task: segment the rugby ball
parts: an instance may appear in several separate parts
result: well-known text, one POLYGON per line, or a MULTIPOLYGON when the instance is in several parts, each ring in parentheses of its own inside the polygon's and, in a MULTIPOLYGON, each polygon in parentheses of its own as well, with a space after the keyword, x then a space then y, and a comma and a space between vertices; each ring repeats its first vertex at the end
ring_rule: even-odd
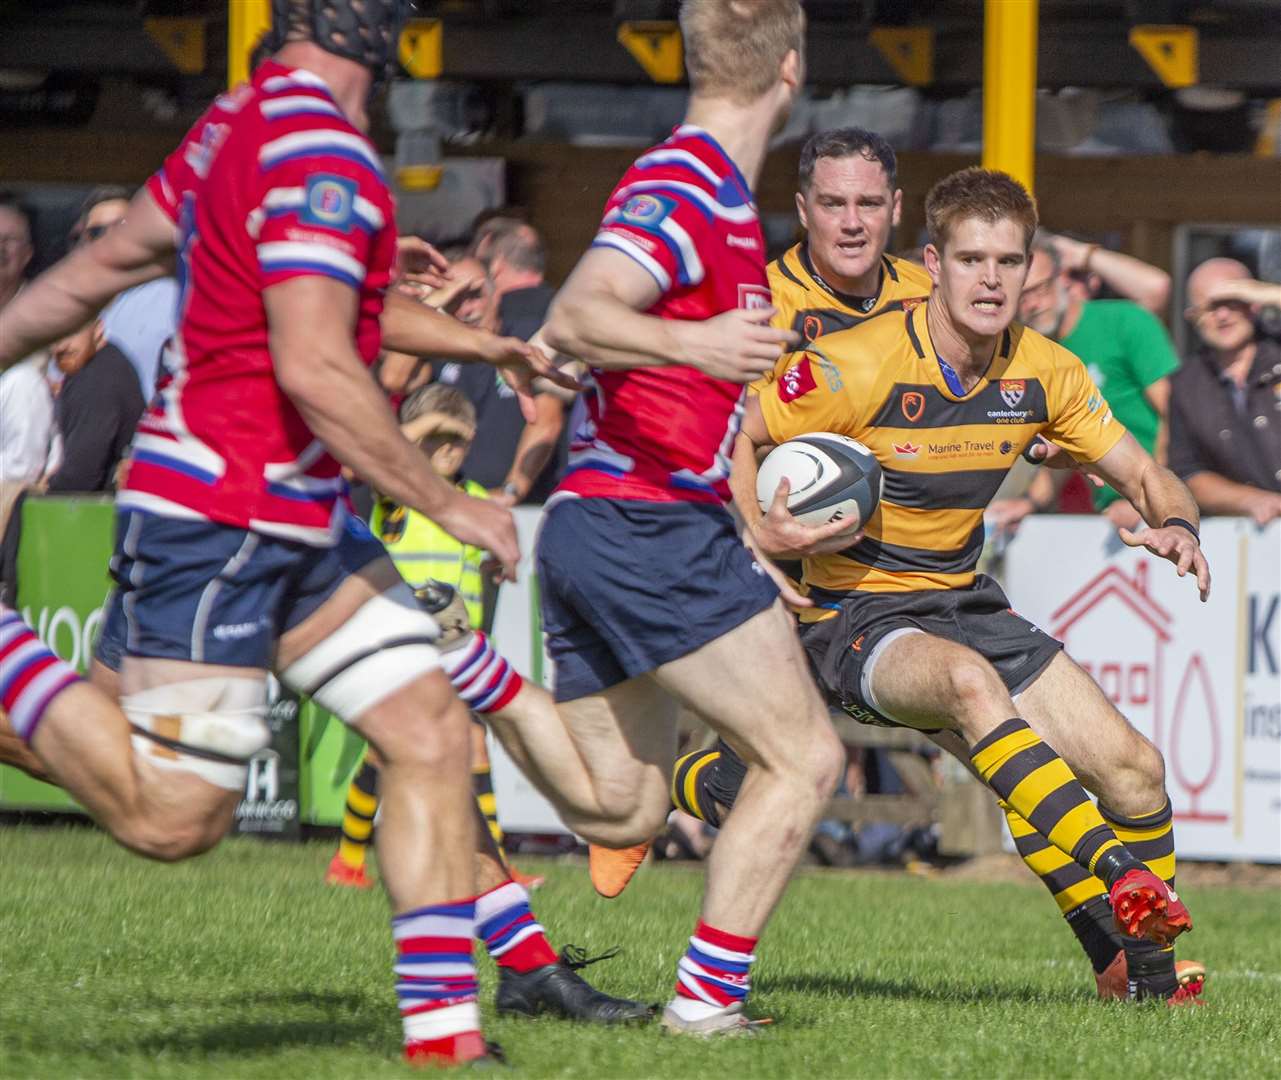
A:
POLYGON ((818 526, 846 517, 859 525, 867 522, 875 512, 882 495, 883 475, 877 458, 865 445, 849 437, 817 431, 791 439, 773 449, 760 465, 757 481, 757 495, 762 511, 767 512, 773 501, 780 480, 786 477, 791 485, 786 506, 793 516, 805 525, 818 526))

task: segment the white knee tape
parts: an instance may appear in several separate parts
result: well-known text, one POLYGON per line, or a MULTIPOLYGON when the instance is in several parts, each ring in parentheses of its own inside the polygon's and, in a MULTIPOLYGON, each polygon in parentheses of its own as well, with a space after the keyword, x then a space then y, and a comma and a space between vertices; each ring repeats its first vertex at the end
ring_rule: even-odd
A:
POLYGON ((441 634, 437 623, 419 607, 409 587, 402 583, 367 601, 342 626, 279 674, 281 681, 295 691, 306 695, 345 721, 351 722, 415 679, 439 667, 441 656, 433 644, 441 634))
POLYGON ((270 744, 270 731, 266 722, 266 684, 264 678, 212 677, 166 684, 121 697, 120 705, 136 732, 131 738, 136 751, 158 768, 193 772, 212 784, 234 791, 244 788, 248 760, 270 744))

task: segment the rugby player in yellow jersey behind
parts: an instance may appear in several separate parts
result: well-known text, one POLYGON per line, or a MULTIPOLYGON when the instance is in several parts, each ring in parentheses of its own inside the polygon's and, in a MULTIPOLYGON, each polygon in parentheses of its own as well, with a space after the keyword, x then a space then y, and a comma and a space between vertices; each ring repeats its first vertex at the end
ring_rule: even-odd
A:
MULTIPOLYGON (((1193 572, 1204 599, 1210 587, 1209 569, 1198 546, 1196 503, 1182 483, 1153 460, 1118 423, 1076 356, 1013 321, 1037 218, 1027 191, 1005 174, 970 168, 940 181, 928 197, 926 265, 934 286, 928 301, 895 316, 822 337, 792 358, 783 376, 749 401, 740 438, 757 450, 810 431, 830 431, 859 439, 876 453, 885 472, 884 497, 857 544, 799 543, 799 523, 781 529, 777 504, 768 517, 742 504, 760 548, 776 558, 803 556, 805 583, 814 606, 802 612, 802 640, 825 693, 859 720, 957 732, 977 772, 1031 827, 1108 886, 1119 925, 1164 946, 1191 924, 1186 909, 1157 875, 1173 876, 1173 845, 1160 751, 1133 729, 1058 643, 1012 612, 998 584, 973 572, 983 543, 982 513, 1015 458, 1039 433, 1064 448, 1128 497, 1151 527, 1121 539, 1173 561, 1180 576, 1193 572), (1144 913, 1134 916, 1128 891, 1141 879, 1144 913), (1144 870, 1113 829, 1120 830, 1156 870, 1144 870), (1089 802, 1076 775, 1099 797, 1101 814, 1089 802)), ((1127 941, 1128 978, 1137 996, 1183 1001, 1191 994, 1177 984, 1172 951, 1127 941)))
MULTIPOLYGON (((893 230, 901 218, 902 191, 897 186, 897 159, 891 146, 878 134, 858 128, 840 128, 817 133, 804 144, 799 160, 796 211, 807 236, 767 266, 767 273, 777 314, 772 321, 776 327, 794 330, 808 341, 904 308, 904 304, 927 296, 932 285, 924 268, 885 253, 893 230)), ((784 373, 787 357, 766 381, 784 373)))

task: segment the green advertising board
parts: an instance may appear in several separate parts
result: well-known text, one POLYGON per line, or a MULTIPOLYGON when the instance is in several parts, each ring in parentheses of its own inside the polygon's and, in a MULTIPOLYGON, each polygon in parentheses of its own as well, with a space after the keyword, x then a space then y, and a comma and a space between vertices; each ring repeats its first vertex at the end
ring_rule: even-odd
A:
MULTIPOLYGON (((82 672, 87 671, 93 642, 103 616, 103 604, 109 590, 107 567, 112 551, 113 509, 110 498, 86 497, 27 497, 21 507, 21 542, 19 550, 17 606, 22 615, 54 652, 82 672)), ((0 806, 7 809, 78 810, 77 805, 63 790, 34 780, 14 768, 0 767, 0 806)))
MULTIPOLYGON (((111 499, 94 497, 29 497, 23 502, 18 567, 17 608, 52 650, 83 672, 87 671, 110 585, 107 568, 113 547, 114 513, 111 499)), ((342 817, 347 788, 364 751, 364 741, 328 713, 304 699, 298 714, 298 769, 299 821, 313 825, 339 825, 342 817)), ((79 811, 77 804, 63 790, 34 780, 14 768, 0 766, 0 810, 79 811)), ((257 801, 252 790, 242 806, 250 827, 241 830, 265 833, 272 831, 252 822, 257 801)))

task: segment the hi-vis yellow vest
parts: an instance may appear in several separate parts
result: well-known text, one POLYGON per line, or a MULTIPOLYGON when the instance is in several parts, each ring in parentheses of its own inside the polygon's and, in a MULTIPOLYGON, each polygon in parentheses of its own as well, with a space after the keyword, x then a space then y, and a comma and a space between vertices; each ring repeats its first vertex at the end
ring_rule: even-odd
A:
MULTIPOLYGON (((416 588, 430 578, 442 581, 454 587, 462 597, 473 626, 481 626, 483 581, 481 567, 486 554, 482 549, 461 543, 428 518, 380 497, 375 505, 370 524, 373 532, 383 543, 400 573, 411 586, 416 588)), ((460 486, 469 496, 488 498, 486 488, 466 479, 460 486)))

